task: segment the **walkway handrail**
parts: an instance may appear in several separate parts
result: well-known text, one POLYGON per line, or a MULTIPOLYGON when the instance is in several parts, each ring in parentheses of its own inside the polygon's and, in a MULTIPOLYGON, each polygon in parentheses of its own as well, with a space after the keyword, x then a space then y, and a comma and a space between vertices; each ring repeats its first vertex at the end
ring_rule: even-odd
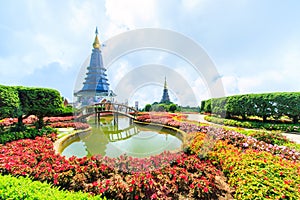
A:
POLYGON ((134 118, 136 118, 137 114, 138 114, 138 110, 134 109, 136 108, 130 107, 128 106, 123 104, 110 102, 106 102, 104 103, 98 103, 94 104, 95 109, 96 113, 106 112, 110 112, 112 111, 118 113, 124 113, 128 115, 130 115, 134 118))
POLYGON ((134 119, 136 119, 138 112, 139 111, 134 108, 123 104, 118 103, 107 102, 103 103, 96 103, 96 104, 83 107, 76 111, 75 114, 78 118, 77 119, 79 120, 87 117, 93 114, 95 114, 95 117, 100 117, 100 113, 106 112, 110 112, 124 115, 134 119))

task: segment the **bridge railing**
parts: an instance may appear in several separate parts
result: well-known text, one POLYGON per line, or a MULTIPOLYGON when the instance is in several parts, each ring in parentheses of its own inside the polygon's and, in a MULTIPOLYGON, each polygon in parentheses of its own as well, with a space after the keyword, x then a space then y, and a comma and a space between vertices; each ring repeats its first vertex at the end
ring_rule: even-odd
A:
POLYGON ((78 121, 82 121, 83 120, 87 117, 93 114, 95 114, 94 106, 87 106, 80 108, 74 112, 74 114, 77 118, 78 121))
POLYGON ((118 103, 106 102, 104 103, 100 103, 94 104, 96 113, 103 112, 107 112, 112 111, 110 112, 125 113, 131 115, 132 115, 135 119, 138 113, 138 110, 137 110, 132 107, 130 107, 126 105, 118 103))

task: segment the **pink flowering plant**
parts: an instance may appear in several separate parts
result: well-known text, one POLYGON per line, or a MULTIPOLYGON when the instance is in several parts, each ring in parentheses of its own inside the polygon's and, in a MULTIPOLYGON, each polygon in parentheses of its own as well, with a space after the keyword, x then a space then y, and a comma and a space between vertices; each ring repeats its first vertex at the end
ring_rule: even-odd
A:
MULTIPOLYGON (((157 123, 172 126, 179 128, 187 133, 184 152, 178 153, 165 152, 159 155, 143 158, 135 158, 124 155, 117 158, 104 157, 99 155, 80 158, 72 157, 68 159, 56 153, 53 149, 53 142, 58 138, 55 133, 44 136, 39 136, 34 139, 23 139, 6 143, 0 146, 0 173, 18 176, 27 176, 35 180, 45 181, 66 190, 87 192, 92 194, 105 196, 109 199, 212 199, 218 199, 217 193, 222 192, 218 186, 218 177, 224 173, 232 190, 233 196, 237 199, 300 199, 300 175, 299 152, 288 147, 267 143, 265 138, 260 140, 257 138, 221 128, 214 128, 206 126, 200 126, 176 119, 176 114, 160 114, 154 117, 145 115, 139 116, 139 120, 151 123, 157 123)), ((71 121, 56 120, 51 123, 53 127, 64 127, 73 126, 71 121)))
POLYGON ((11 142, 1 146, 0 165, 0 172, 3 174, 11 174, 17 176, 28 176, 35 180, 46 181, 60 187, 68 190, 89 192, 95 194, 101 194, 109 198, 115 198, 128 199, 132 198, 141 199, 176 199, 180 196, 193 197, 205 199, 211 199, 217 189, 215 183, 215 176, 221 173, 210 162, 201 160, 195 155, 187 155, 183 153, 165 153, 147 158, 134 158, 127 156, 122 156, 118 158, 112 158, 97 156, 80 158, 72 157, 68 159, 55 153, 53 149, 53 142, 56 138, 56 134, 52 134, 47 137, 45 136, 34 139, 25 139, 11 142))

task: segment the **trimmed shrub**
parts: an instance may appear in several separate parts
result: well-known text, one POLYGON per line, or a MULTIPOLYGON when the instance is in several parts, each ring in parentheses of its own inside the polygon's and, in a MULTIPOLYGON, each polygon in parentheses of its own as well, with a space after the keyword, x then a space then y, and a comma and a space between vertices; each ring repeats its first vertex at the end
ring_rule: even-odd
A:
POLYGON ((16 87, 16 88, 18 92, 22 110, 24 116, 25 115, 34 115, 38 117, 38 128, 42 127, 44 123, 43 121, 43 117, 50 116, 54 116, 60 114, 63 109, 63 103, 62 98, 57 90, 44 88, 38 88, 20 87, 16 87))
POLYGON ((291 124, 273 123, 269 123, 253 121, 241 121, 237 120, 220 118, 211 116, 205 116, 205 120, 209 121, 213 123, 222 124, 222 125, 239 127, 246 128, 258 129, 275 130, 279 130, 287 132, 300 132, 300 124, 291 124))
POLYGON ((0 119, 1 119, 14 116, 16 111, 18 108, 20 103, 17 91, 12 88, 13 87, 4 86, 0 85, 0 119))
POLYGON ((300 115, 300 92, 279 92, 277 93, 249 94, 209 99, 201 102, 201 112, 212 113, 220 116, 223 118, 242 117, 244 121, 251 116, 261 117, 263 120, 263 122, 266 122, 268 117, 271 117, 275 119, 278 119, 282 117, 287 116, 292 120, 294 124, 298 123, 300 115))
POLYGON ((22 139, 26 139, 28 138, 33 139, 37 136, 47 135, 53 133, 57 132, 56 131, 55 129, 49 127, 45 127, 39 130, 37 129, 26 127, 25 127, 23 131, 18 131, 20 130, 14 131, 15 128, 13 126, 10 130, 3 132, 0 133, 0 144, 4 144, 8 142, 17 140, 22 139))

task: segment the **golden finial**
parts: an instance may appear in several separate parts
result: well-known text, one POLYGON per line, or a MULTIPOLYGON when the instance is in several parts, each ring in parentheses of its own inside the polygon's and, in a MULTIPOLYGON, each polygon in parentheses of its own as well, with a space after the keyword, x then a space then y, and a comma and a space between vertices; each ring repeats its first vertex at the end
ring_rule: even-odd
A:
POLYGON ((167 85, 166 76, 165 77, 164 89, 167 89, 167 85))
POLYGON ((95 35, 96 33, 95 39, 93 45, 93 46, 95 49, 99 49, 100 47, 100 43, 98 37, 98 30, 96 26, 96 28, 95 35))

